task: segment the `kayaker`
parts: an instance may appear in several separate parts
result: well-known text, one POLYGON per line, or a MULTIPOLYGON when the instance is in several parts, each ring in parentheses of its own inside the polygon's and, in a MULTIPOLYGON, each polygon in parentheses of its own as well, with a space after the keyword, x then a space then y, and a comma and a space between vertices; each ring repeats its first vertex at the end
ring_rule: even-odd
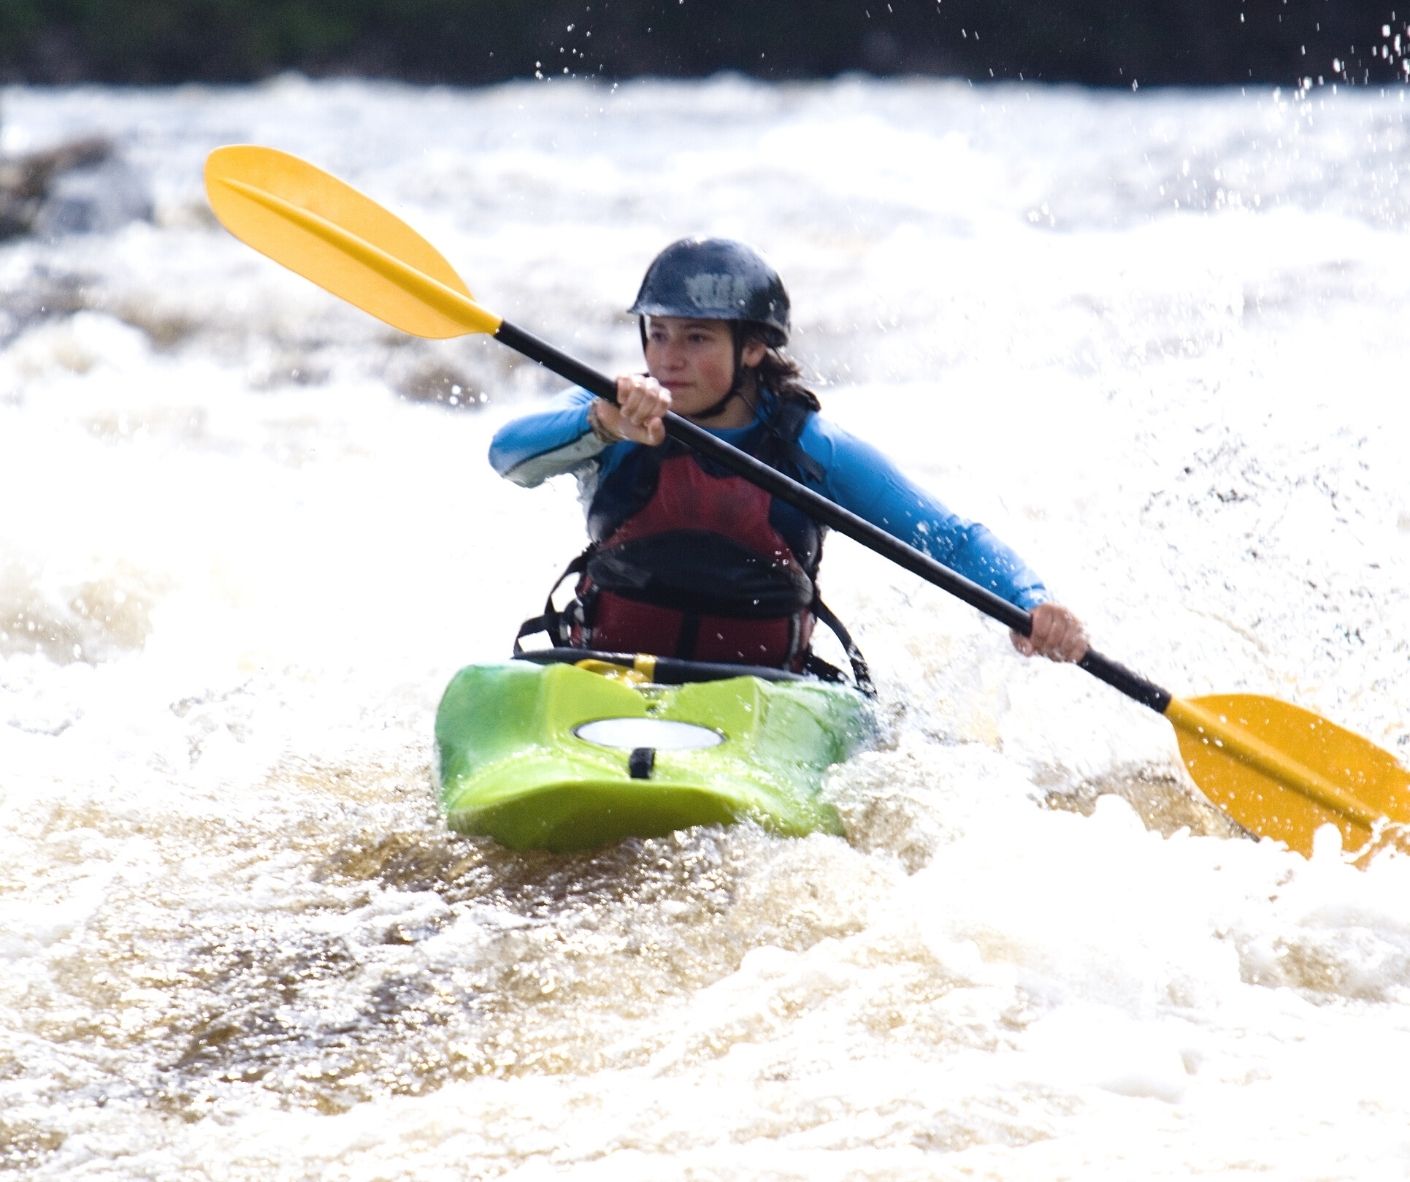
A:
POLYGON ((1032 635, 1012 634, 1018 651, 1059 661, 1079 660, 1088 648, 1083 625, 1070 610, 1053 601, 1037 574, 983 525, 963 519, 905 476, 882 453, 821 416, 817 396, 801 382, 799 364, 785 352, 790 326, 790 301, 778 274, 756 250, 735 240, 691 238, 672 243, 651 263, 630 312, 638 317, 647 372, 619 375, 616 406, 583 390, 568 391, 549 407, 508 423, 494 436, 489 457, 498 473, 527 488, 566 472, 578 477, 591 543, 564 574, 576 576, 575 599, 562 610, 551 605, 520 634, 544 629, 555 643, 607 652, 648 652, 691 659, 801 669, 818 667, 810 652, 814 622, 820 619, 837 630, 851 656, 855 648, 816 592, 824 530, 799 511, 666 437, 662 415, 673 410, 1031 613, 1032 635))

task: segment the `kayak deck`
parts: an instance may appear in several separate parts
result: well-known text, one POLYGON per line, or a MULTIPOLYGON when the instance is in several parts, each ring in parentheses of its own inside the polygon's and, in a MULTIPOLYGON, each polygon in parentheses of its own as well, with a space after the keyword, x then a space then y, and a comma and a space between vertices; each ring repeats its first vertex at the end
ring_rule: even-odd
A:
POLYGON ((864 745, 872 730, 867 700, 850 688, 803 679, 775 681, 747 675, 676 685, 648 684, 576 665, 511 661, 463 668, 448 685, 437 714, 436 735, 440 759, 441 803, 450 826, 460 832, 490 836, 511 849, 585 850, 630 837, 652 837, 701 824, 727 824, 748 819, 781 836, 842 831, 835 809, 819 797, 824 773, 864 745))

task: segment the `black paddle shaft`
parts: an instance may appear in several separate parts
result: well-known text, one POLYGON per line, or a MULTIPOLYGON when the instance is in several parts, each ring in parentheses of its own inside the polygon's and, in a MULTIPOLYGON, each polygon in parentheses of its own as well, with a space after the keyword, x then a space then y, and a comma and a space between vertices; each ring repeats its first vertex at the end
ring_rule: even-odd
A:
MULTIPOLYGON (((1021 634, 1028 635, 1033 624, 1030 613, 973 582, 910 545, 671 411, 664 416, 666 434, 808 515, 821 524, 838 531, 1021 634)), ((613 403, 617 402, 615 381, 505 320, 494 333, 495 339, 578 386, 613 403)), ((1078 663, 1084 670, 1136 701, 1162 714, 1170 704, 1171 694, 1118 663, 1091 649, 1078 663)))

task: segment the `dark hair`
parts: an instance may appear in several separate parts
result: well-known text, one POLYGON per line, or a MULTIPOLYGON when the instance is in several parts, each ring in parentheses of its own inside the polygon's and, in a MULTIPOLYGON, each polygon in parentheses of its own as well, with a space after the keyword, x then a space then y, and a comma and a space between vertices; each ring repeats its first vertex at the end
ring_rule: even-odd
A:
POLYGON ((768 346, 761 333, 753 331, 754 327, 751 323, 746 330, 746 339, 766 344, 767 348, 763 358, 755 369, 758 382, 780 398, 800 401, 815 411, 822 409, 818 397, 803 381, 801 364, 780 347, 768 346))

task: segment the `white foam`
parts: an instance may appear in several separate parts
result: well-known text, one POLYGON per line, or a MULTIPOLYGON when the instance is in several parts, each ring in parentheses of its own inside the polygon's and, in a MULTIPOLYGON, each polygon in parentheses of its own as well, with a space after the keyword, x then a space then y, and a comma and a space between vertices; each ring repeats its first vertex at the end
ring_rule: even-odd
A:
POLYGON ((1410 564, 1399 351, 1410 301, 1403 106, 1397 95, 1138 94, 855 80, 772 89, 744 82, 519 85, 475 92, 285 78, 247 89, 6 91, 7 149, 106 131, 152 184, 156 222, 92 238, 9 244, 0 257, 0 700, 0 1034, 14 1067, 0 1074, 0 1128, 33 1178, 464 1177, 1164 1177, 1216 1172, 1387 1179, 1404 1175, 1410 1047, 1405 859, 1387 856, 1357 871, 1326 841, 1311 860, 1233 836, 1189 795, 1166 723, 1074 670, 1021 662, 999 628, 843 539, 830 540, 824 588, 869 651, 886 693, 887 742, 829 780, 850 836, 779 842, 742 827, 568 860, 512 857, 444 833, 433 806, 430 723, 439 691, 459 663, 500 656, 582 539, 573 488, 522 491, 495 479, 483 459, 492 428, 555 383, 482 338, 430 343, 400 337, 235 243, 205 215, 199 165, 220 142, 264 142, 305 155, 362 187, 429 235, 487 306, 610 371, 638 363, 626 306, 648 258, 677 233, 728 232, 756 241, 782 266, 794 296, 799 353, 824 376, 827 407, 952 505, 1008 538, 1086 618, 1101 648, 1181 694, 1245 689, 1289 698, 1406 753, 1410 564), (458 408, 407 401, 406 388, 454 390, 458 408))

